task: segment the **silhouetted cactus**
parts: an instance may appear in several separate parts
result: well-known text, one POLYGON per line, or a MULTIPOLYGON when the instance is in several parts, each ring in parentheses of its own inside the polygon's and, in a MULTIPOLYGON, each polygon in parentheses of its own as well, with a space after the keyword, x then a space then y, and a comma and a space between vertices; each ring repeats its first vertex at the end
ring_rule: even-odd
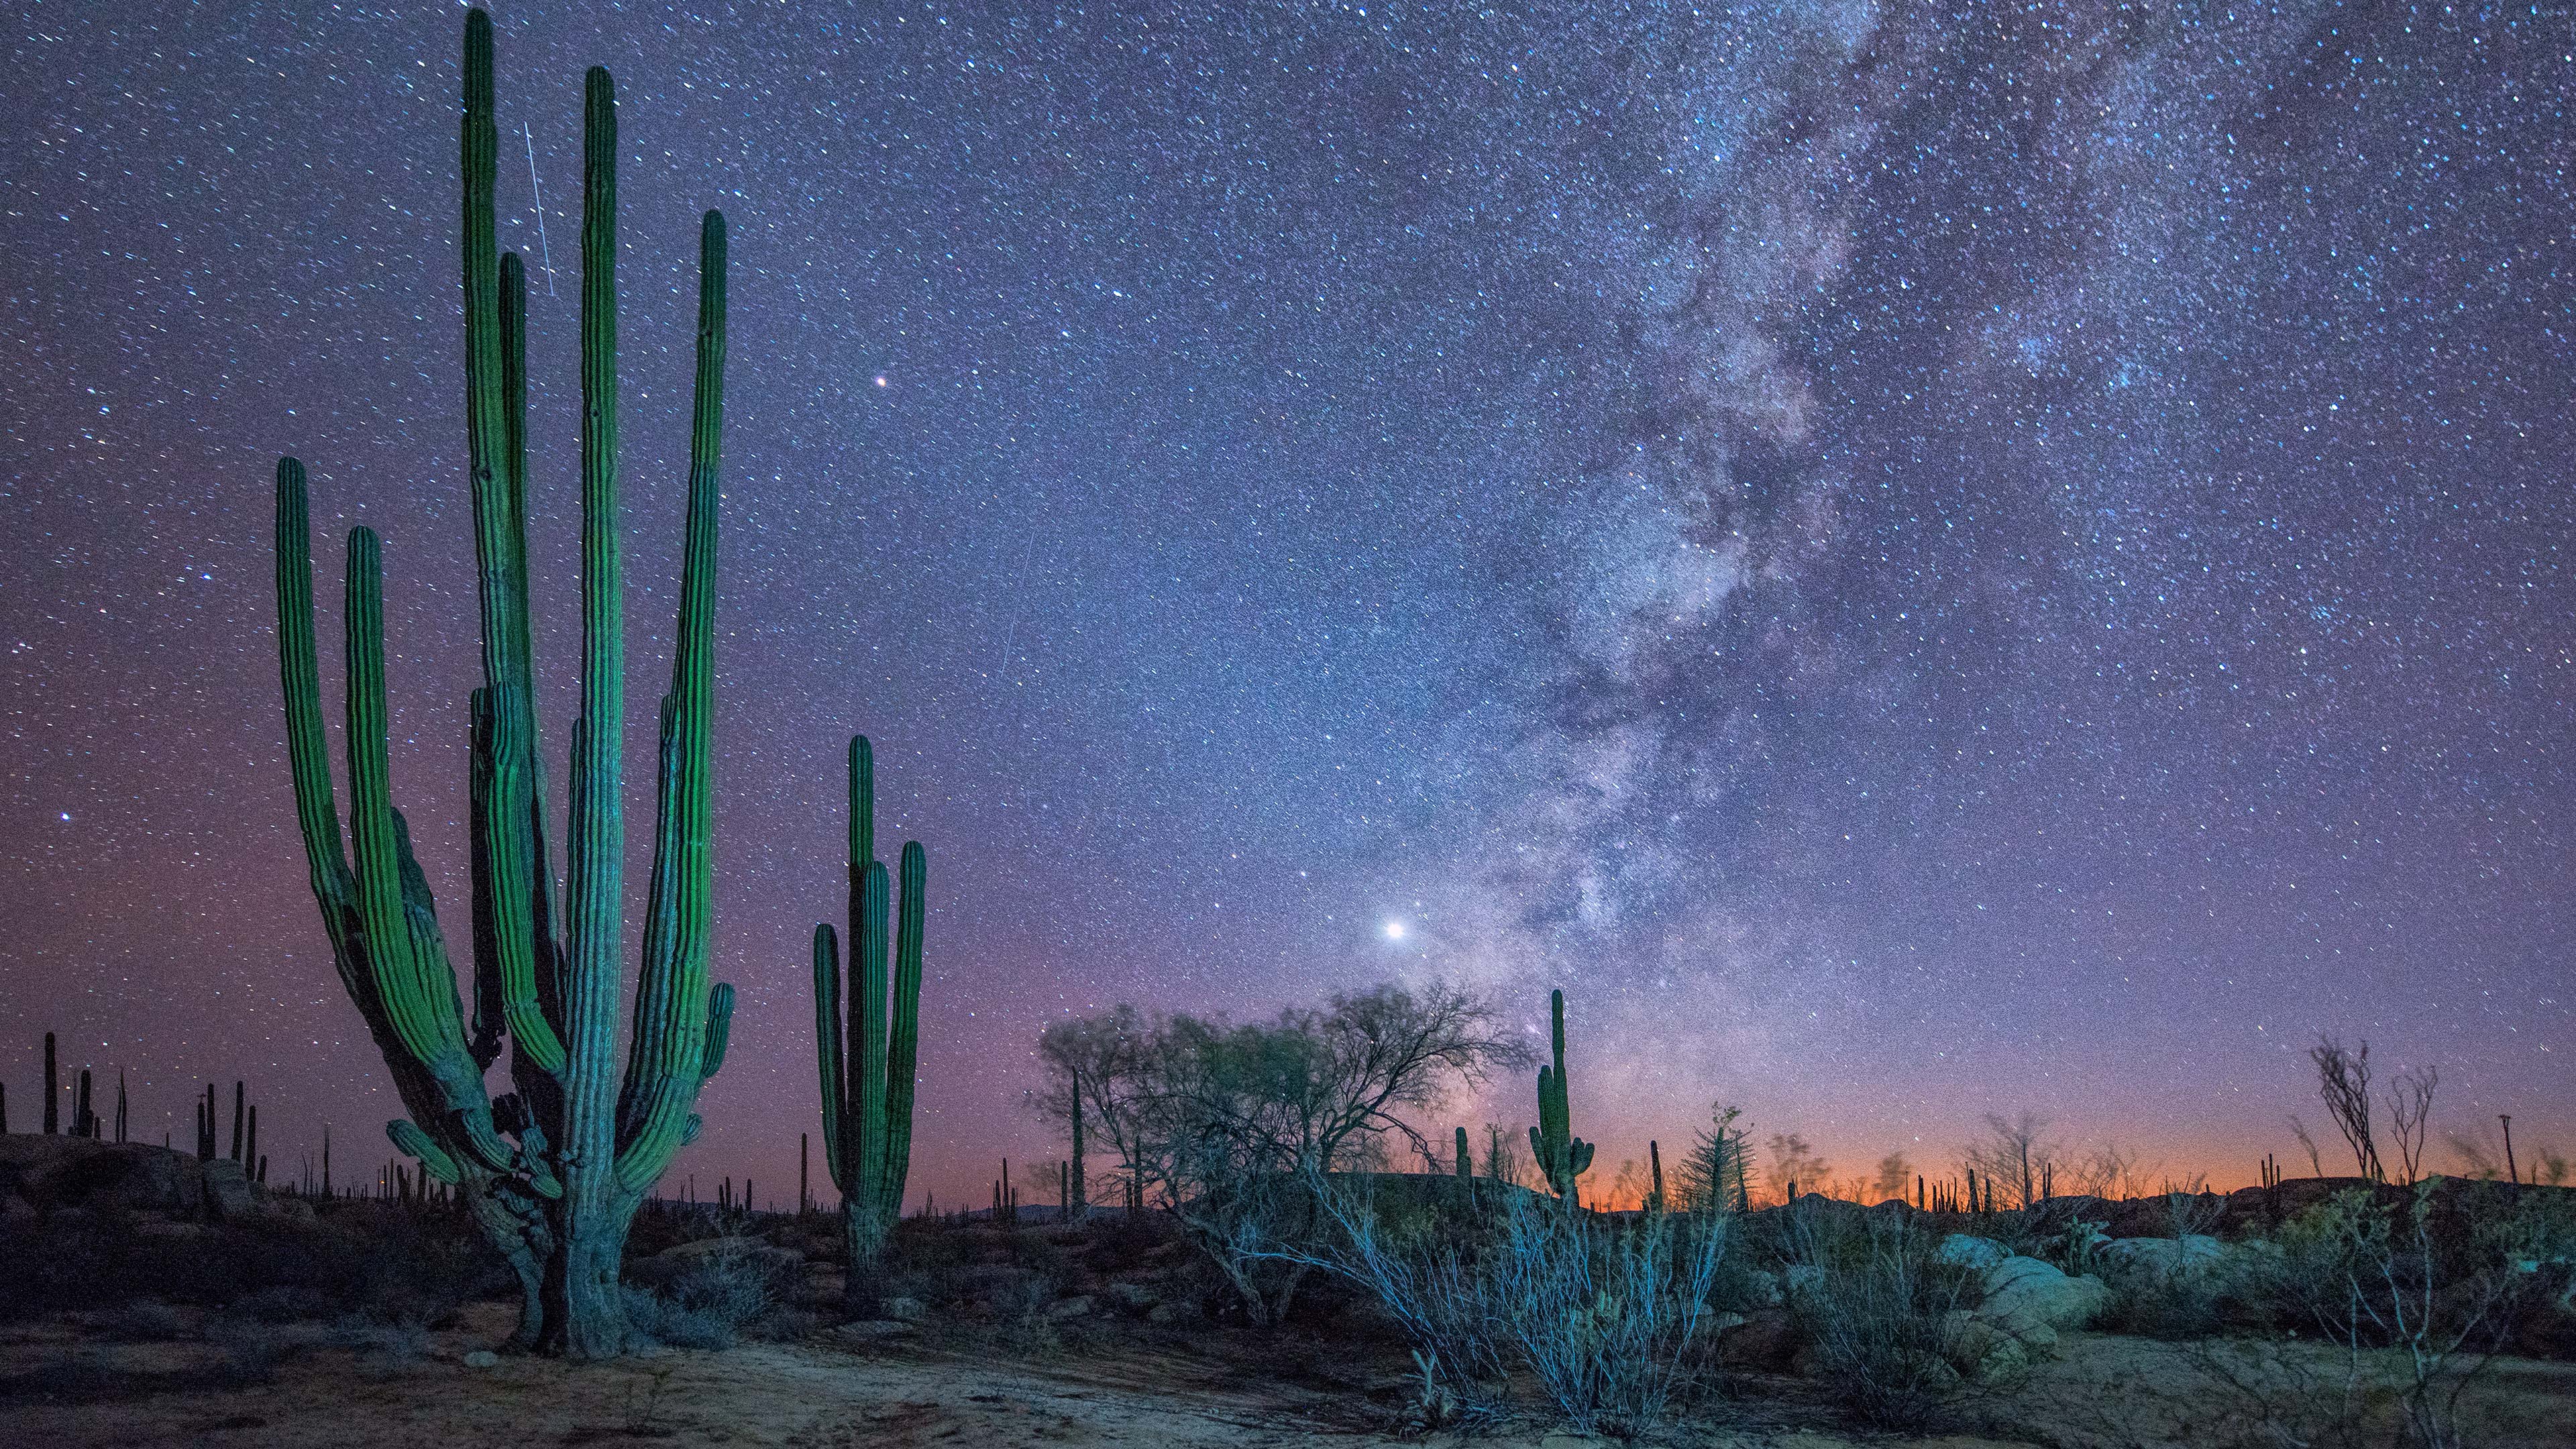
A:
POLYGON ((497 250, 494 195, 498 148, 490 20, 479 8, 466 17, 461 145, 468 450, 484 679, 471 698, 469 791, 474 1009, 467 1019, 425 877, 391 797, 379 540, 365 527, 349 534, 345 617, 350 824, 345 845, 326 750, 314 640, 304 467, 292 457, 278 463, 276 503, 280 665, 293 781, 311 881, 343 985, 366 1021, 411 1117, 388 1124, 388 1136, 433 1179, 462 1186, 467 1209, 523 1280, 520 1344, 579 1358, 618 1354, 630 1342, 617 1271, 633 1211, 700 1122, 690 1108, 723 1057, 732 990, 708 984, 716 516, 725 342, 725 224, 710 210, 701 225, 695 401, 672 683, 662 702, 655 845, 630 1046, 621 1065, 616 1048, 623 921, 623 733, 625 676, 616 371, 615 99, 607 71, 590 70, 585 92, 581 326, 582 664, 571 781, 570 866, 559 933, 546 846, 531 637, 525 487, 525 269, 497 250), (482 1077, 508 1043, 516 1093, 494 1102, 482 1077))
POLYGON ((1571 1203, 1576 1199, 1576 1178, 1589 1169, 1595 1153, 1594 1145, 1571 1136, 1566 1077, 1564 999, 1561 989, 1551 992, 1552 1063, 1539 1069, 1538 1090, 1540 1123, 1530 1129, 1531 1146, 1539 1170, 1557 1196, 1571 1203))
POLYGON ((847 755, 850 976, 845 1023, 843 969, 836 933, 828 923, 815 927, 812 951, 819 1081, 827 1168, 842 1197, 842 1217, 850 1264, 847 1292, 852 1304, 863 1306, 873 1298, 872 1270, 901 1211, 911 1140, 925 905, 926 854, 918 841, 904 843, 899 856, 899 903, 890 903, 886 867, 874 857, 873 749, 865 736, 854 736, 847 755), (891 993, 887 974, 889 934, 894 955, 891 993))
POLYGON ((59 1082, 55 1033, 46 1032, 43 1039, 42 1130, 44 1135, 59 1135, 59 1082))

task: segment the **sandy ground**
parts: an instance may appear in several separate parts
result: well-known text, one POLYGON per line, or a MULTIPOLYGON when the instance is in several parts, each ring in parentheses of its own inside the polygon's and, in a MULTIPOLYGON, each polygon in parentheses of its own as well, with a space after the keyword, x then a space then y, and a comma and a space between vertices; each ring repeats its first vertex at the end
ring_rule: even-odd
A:
MULTIPOLYGON (((1360 1446, 1427 1442, 1398 1434, 1398 1392, 1381 1378, 1368 1394, 1288 1364, 1248 1374, 1243 1341, 1149 1345, 1126 1341, 1036 1358, 905 1341, 849 1342, 827 1335, 795 1344, 751 1343, 723 1353, 665 1352, 592 1367, 516 1358, 473 1369, 463 1359, 505 1327, 504 1309, 486 1304, 410 1360, 318 1344, 287 1352, 270 1383, 230 1390, 207 1386, 226 1354, 203 1343, 117 1344, 74 1320, 12 1327, 0 1336, 0 1446, 112 1449, 433 1445, 448 1449, 697 1444, 837 1449, 1043 1445, 1194 1449, 1198 1446, 1360 1446)), ((1795 1449, 1901 1444, 1936 1449, 2039 1443, 2082 1449, 2260 1442, 2262 1397, 2219 1387, 2189 1348, 2078 1333, 2020 1394, 1991 1404, 1995 1438, 1891 1439, 1840 1434, 1812 1388, 1789 1380, 1750 1382, 1730 1424, 1701 1423, 1670 1435, 1674 1443, 1795 1449)), ((2480 1393, 2474 1445, 2576 1447, 2576 1366, 2507 1361, 2480 1393)), ((1582 1442, 1534 1428, 1464 1441, 1497 1449, 1562 1449, 1582 1442)), ((2306 1366, 2331 1369, 2331 1356, 2310 1352, 2306 1366)))

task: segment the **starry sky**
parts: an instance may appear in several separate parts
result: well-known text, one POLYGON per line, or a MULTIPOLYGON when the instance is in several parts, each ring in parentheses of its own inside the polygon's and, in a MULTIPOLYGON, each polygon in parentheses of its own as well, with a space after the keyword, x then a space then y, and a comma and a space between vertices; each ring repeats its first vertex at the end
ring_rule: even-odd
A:
MULTIPOLYGON (((806 937, 842 909, 840 750, 854 729, 878 743, 881 834, 929 844, 932 900, 913 1198, 981 1199, 996 1162, 1058 1151, 1021 1103, 1044 1022, 1116 1003, 1249 1014, 1386 979, 1462 979, 1540 1029, 1549 985, 1568 990, 1576 1125, 1612 1163, 1685 1138, 1719 1096, 1856 1175, 1895 1150, 1938 1172, 1990 1111, 2044 1113, 2059 1138, 2241 1183, 2313 1108, 2302 1049, 2323 1029, 2444 1075, 2436 1128, 2576 1148, 2572 1010, 2576 383, 2576 22, 2563 7, 1794 4, 499 5, 503 243, 530 257, 540 671, 556 751, 573 702, 579 77, 606 63, 621 92, 632 766, 644 762, 675 595, 697 211, 726 210, 735 257, 719 654, 717 967, 742 990, 732 1053, 680 1172, 792 1196, 797 1133, 815 1125, 806 937)), ((41 1031, 135 1083, 137 1132, 185 1135, 197 1082, 250 1078, 274 1153, 297 1154, 326 1121, 362 1162, 398 1106, 329 965, 295 839, 276 696, 268 502, 277 454, 308 460, 325 600, 351 523, 385 536, 397 787, 456 935, 464 893, 464 699, 476 676, 454 234, 458 6, 137 4, 14 6, 0 65, 0 1079, 27 1114, 41 1031)), ((1519 1079, 1451 1118, 1529 1122, 1519 1079)))

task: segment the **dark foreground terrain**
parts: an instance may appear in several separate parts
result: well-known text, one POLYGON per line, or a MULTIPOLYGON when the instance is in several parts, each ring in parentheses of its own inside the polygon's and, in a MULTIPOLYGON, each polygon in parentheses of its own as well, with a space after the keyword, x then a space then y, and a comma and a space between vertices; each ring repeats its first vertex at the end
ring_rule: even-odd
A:
MULTIPOLYGON (((512 1322, 512 1289, 453 1213, 435 1204, 297 1197, 240 1183, 232 1169, 153 1149, 15 1136, 0 1148, 0 1444, 65 1446, 706 1444, 828 1446, 1036 1444, 1143 1446, 1590 1442, 1562 1434, 1542 1392, 1517 1383, 1504 1416, 1466 1426, 1425 1409, 1405 1341, 1365 1297, 1320 1279, 1282 1328, 1254 1329, 1229 1310, 1221 1281, 1160 1216, 1109 1213, 1075 1226, 1030 1209, 1018 1221, 909 1221, 898 1236, 879 1318, 845 1323, 831 1220, 659 1206, 639 1225, 628 1264, 637 1316, 669 1345, 610 1365, 578 1366, 488 1353, 512 1322)), ((2026 1444, 2074 1446, 2400 1444, 2408 1361, 2390 1350, 2355 1355, 2296 1325, 2252 1320, 2217 1294, 2146 1292, 2118 1265, 2167 1243, 2174 1263, 2262 1258, 2271 1231, 2330 1185, 2293 1182, 2276 1194, 2210 1198, 2186 1232, 2158 1238, 2143 1205, 2094 1203, 2107 1234, 2099 1273, 2062 1274, 2039 1255, 2064 1234, 2037 1215, 1942 1224, 2024 1270, 2039 1292, 1996 1290, 1948 1337, 1988 1343, 1943 1399, 1936 1434, 1892 1434, 1855 1428, 1845 1387, 1802 1325, 1796 1269, 1754 1271, 1749 1312, 1727 1312, 1691 1362, 1690 1386, 1648 1441, 1721 1445, 2026 1444)), ((2511 1352, 2462 1377, 2456 1443, 2576 1447, 2576 1364, 2565 1361, 2565 1325, 2542 1314, 2518 1326, 2511 1352)))

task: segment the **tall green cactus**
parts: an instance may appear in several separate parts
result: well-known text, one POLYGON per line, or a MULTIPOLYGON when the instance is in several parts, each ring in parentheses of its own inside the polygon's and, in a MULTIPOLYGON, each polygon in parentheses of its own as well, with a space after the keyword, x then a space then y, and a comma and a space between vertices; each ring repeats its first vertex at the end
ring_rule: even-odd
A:
POLYGON ((873 749, 865 736, 854 736, 848 748, 848 838, 850 973, 845 1029, 843 969, 836 933, 829 923, 816 925, 812 950, 819 1077, 827 1168, 842 1197, 842 1217, 850 1264, 845 1294, 854 1305, 865 1306, 874 1298, 873 1268, 901 1211, 911 1138, 925 903, 926 854, 917 840, 902 845, 898 868, 899 909, 890 921, 887 869, 874 855, 873 749), (889 933, 894 947, 890 1004, 887 972, 889 933))
POLYGON ((1571 1136, 1566 1079, 1564 1000, 1561 989, 1551 993, 1552 1043, 1552 1066, 1542 1066, 1538 1079, 1539 1125, 1530 1128, 1530 1140, 1536 1164, 1555 1194, 1571 1203, 1575 1199, 1577 1177, 1589 1169, 1594 1155, 1594 1145, 1571 1136))
POLYGON ((276 506, 280 668, 292 773, 310 880, 343 984, 368 1026, 410 1115, 386 1130, 428 1177, 455 1186, 478 1224, 521 1276, 525 1299, 515 1345, 579 1358, 615 1355, 630 1345, 617 1273, 631 1215, 700 1121, 690 1109, 723 1057, 733 991, 709 984, 710 786, 716 524, 725 332, 725 225, 708 211, 701 229, 695 394, 680 597, 670 691, 662 698, 655 848, 629 1047, 622 1068, 615 1047, 621 983, 624 669, 617 452, 615 98, 607 71, 586 77, 582 309, 582 712, 573 729, 568 872, 560 933, 545 839, 531 638, 526 527, 526 278, 520 257, 497 250, 494 199, 498 148, 490 20, 479 8, 466 16, 461 158, 468 460, 477 563, 483 684, 471 694, 469 787, 474 1011, 468 1021, 425 877, 390 793, 380 543, 366 527, 349 534, 344 626, 350 823, 344 845, 327 753, 315 650, 305 468, 292 457, 278 463, 276 506), (508 1044, 514 1093, 492 1099, 483 1077, 508 1044))

